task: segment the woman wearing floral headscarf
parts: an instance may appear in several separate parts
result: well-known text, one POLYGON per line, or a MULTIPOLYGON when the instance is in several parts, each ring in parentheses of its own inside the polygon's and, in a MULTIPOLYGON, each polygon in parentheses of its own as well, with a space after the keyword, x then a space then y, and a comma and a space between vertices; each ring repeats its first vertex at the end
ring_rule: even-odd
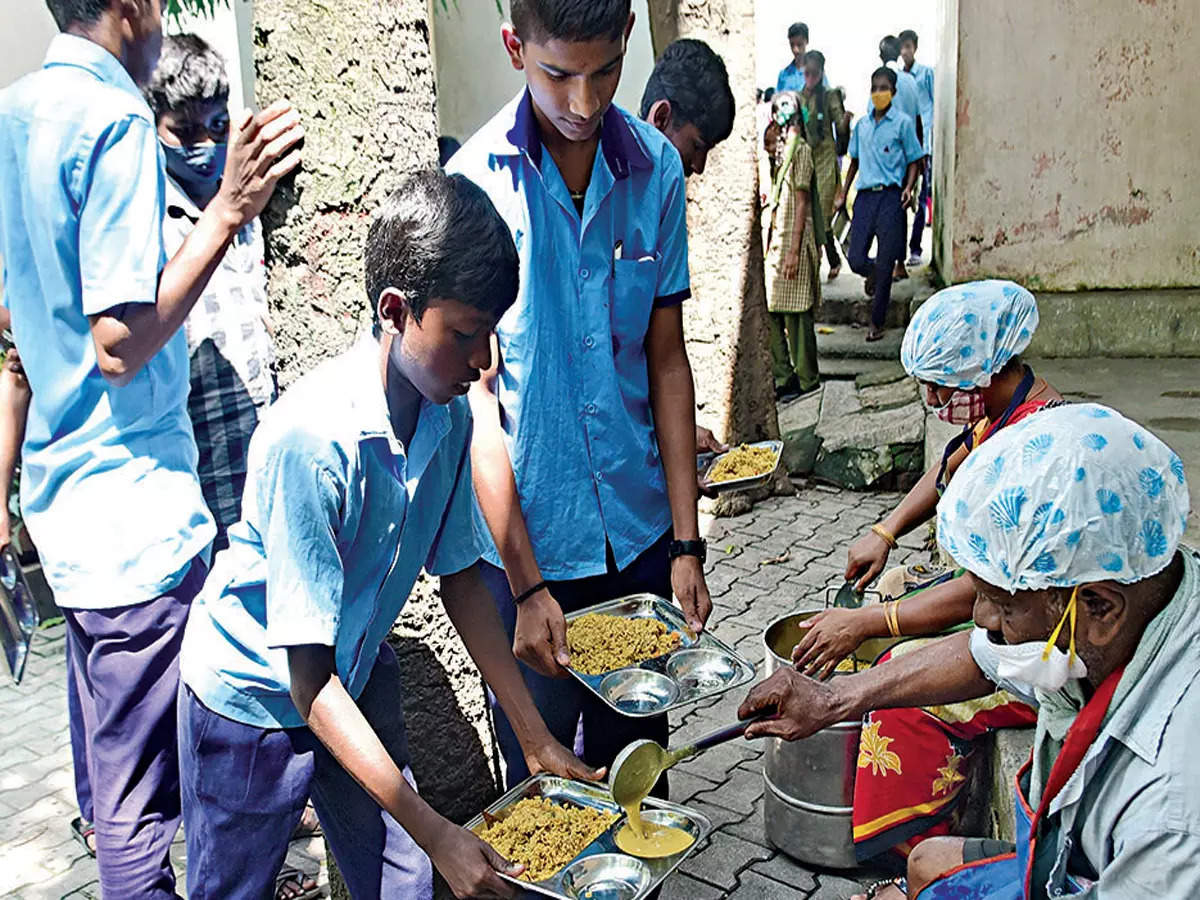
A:
MULTIPOLYGON (((845 575, 862 591, 884 568, 897 539, 933 518, 941 492, 971 451, 1001 430, 1050 405, 1062 404, 1061 395, 1020 360, 1039 322, 1036 301, 1030 292, 1010 281, 989 280, 958 285, 936 293, 918 310, 905 334, 900 357, 907 372, 918 380, 930 409, 944 407, 958 391, 978 393, 987 415, 948 444, 942 457, 885 519, 850 547, 845 575)), ((903 774, 876 766, 858 772, 853 815, 856 851, 862 861, 891 849, 905 856, 921 839, 951 832, 951 819, 976 739, 996 728, 1032 723, 1034 713, 1027 705, 1001 692, 978 701, 933 710, 903 709, 874 712, 863 733, 867 743, 878 733, 900 736, 911 760, 903 774)), ((883 602, 854 609, 831 609, 812 618, 804 639, 795 647, 794 660, 810 674, 827 672, 867 638, 936 635, 970 626, 975 591, 961 570, 916 566, 896 568, 879 580, 883 602)), ((901 643, 890 652, 899 657, 926 643, 918 640, 901 643)))

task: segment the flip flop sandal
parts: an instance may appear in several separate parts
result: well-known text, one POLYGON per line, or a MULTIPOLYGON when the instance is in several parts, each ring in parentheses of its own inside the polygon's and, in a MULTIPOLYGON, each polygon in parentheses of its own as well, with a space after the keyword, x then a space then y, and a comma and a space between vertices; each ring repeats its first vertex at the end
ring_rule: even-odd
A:
POLYGON ((323 836, 323 830, 313 805, 308 803, 299 821, 293 831, 290 840, 300 840, 323 836), (315 824, 306 824, 306 818, 315 824))
POLYGON ((84 849, 87 854, 93 858, 96 858, 96 851, 89 843, 89 839, 94 839, 95 829, 93 824, 85 820, 81 817, 75 817, 70 823, 70 827, 72 834, 75 839, 84 849))
POLYGON ((310 877, 300 870, 285 863, 276 876, 274 898, 280 898, 284 896, 281 892, 285 884, 290 881, 301 886, 301 891, 290 896, 289 900, 311 900, 322 897, 322 891, 318 886, 306 891, 302 888, 306 878, 310 877))

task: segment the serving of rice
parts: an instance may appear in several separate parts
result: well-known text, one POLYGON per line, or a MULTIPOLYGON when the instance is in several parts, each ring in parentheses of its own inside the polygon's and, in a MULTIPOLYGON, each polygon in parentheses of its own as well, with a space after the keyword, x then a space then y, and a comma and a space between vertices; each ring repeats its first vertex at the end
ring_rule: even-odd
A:
POLYGON ((524 798, 507 810, 501 821, 483 827, 478 833, 480 838, 508 860, 526 866, 520 879, 531 882, 540 882, 554 875, 611 826, 620 817, 616 814, 591 808, 562 805, 543 797, 524 798))
POLYGON ((682 638, 678 632, 671 632, 663 622, 650 618, 634 618, 588 613, 568 624, 567 636, 572 668, 584 674, 596 675, 633 665, 671 652, 680 646, 682 638))
POLYGON ((753 447, 743 444, 721 456, 709 472, 707 481, 715 483, 763 475, 772 471, 776 465, 776 453, 771 447, 753 447))

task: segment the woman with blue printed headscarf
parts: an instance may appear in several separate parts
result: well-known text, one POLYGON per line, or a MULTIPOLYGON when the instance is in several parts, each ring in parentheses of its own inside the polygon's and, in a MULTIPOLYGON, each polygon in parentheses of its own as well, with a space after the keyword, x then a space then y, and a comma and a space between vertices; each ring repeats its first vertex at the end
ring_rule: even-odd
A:
MULTIPOLYGON (((947 405, 956 392, 975 392, 981 400, 986 417, 967 426, 947 447, 938 465, 933 466, 895 509, 850 547, 845 575, 861 591, 882 571, 898 538, 932 519, 940 493, 970 452, 1003 429, 1052 404, 1062 403, 1062 397, 1020 360, 1039 322, 1034 295, 1013 282, 993 280, 958 285, 936 293, 920 308, 906 331, 900 358, 907 372, 917 379, 931 410, 947 405)), ((903 775, 877 767, 860 773, 856 781, 853 821, 856 851, 862 861, 892 850, 904 856, 925 838, 948 833, 968 766, 979 738, 998 728, 1025 725, 1033 720, 1033 711, 1018 699, 1000 693, 972 706, 956 706, 930 711, 917 708, 874 712, 872 726, 900 736, 911 756, 924 764, 911 763, 903 775)), ((830 609, 813 617, 793 655, 798 665, 810 674, 827 673, 866 639, 939 635, 953 629, 969 627, 975 592, 961 570, 916 566, 895 568, 879 580, 883 602, 852 609, 830 609)), ((910 640, 893 649, 894 656, 914 651, 922 642, 910 640)))
MULTIPOLYGON (((975 593, 974 628, 862 673, 821 684, 786 668, 756 688, 738 712, 744 719, 771 708, 778 717, 751 726, 746 735, 801 739, 837 721, 855 720, 870 708, 927 705, 985 696, 1000 685, 1037 705, 1037 725, 1031 757, 1015 781, 1016 843, 962 837, 927 840, 909 856, 906 879, 873 886, 866 896, 880 900, 973 898, 1019 900, 1085 894, 1090 897, 1200 897, 1200 768, 1194 760, 1200 710, 1200 555, 1180 543, 1188 524, 1189 501, 1183 461, 1153 434, 1108 408, 1089 404, 1051 409, 1005 430, 969 457, 937 506, 938 529, 944 546, 967 570, 975 593)), ((883 729, 876 729, 871 757, 905 773, 915 760, 883 729)))

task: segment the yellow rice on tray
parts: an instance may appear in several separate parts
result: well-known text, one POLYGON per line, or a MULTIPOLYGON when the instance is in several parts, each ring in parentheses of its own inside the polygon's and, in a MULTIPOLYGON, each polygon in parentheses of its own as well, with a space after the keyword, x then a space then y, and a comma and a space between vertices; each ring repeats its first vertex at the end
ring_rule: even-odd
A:
POLYGON ((715 483, 763 475, 773 470, 776 464, 776 453, 771 447, 754 447, 742 444, 721 457, 708 473, 709 483, 715 483))
POLYGON ((567 638, 571 659, 570 666, 577 671, 594 675, 633 665, 668 653, 680 647, 681 635, 677 632, 670 632, 665 624, 653 618, 634 618, 588 613, 568 624, 567 638))
POLYGON ((523 864, 526 868, 520 879, 531 882, 540 882, 554 875, 604 832, 619 818, 616 814, 585 807, 565 806, 541 797, 523 799, 508 810, 500 822, 483 827, 478 833, 481 838, 506 859, 523 864))

